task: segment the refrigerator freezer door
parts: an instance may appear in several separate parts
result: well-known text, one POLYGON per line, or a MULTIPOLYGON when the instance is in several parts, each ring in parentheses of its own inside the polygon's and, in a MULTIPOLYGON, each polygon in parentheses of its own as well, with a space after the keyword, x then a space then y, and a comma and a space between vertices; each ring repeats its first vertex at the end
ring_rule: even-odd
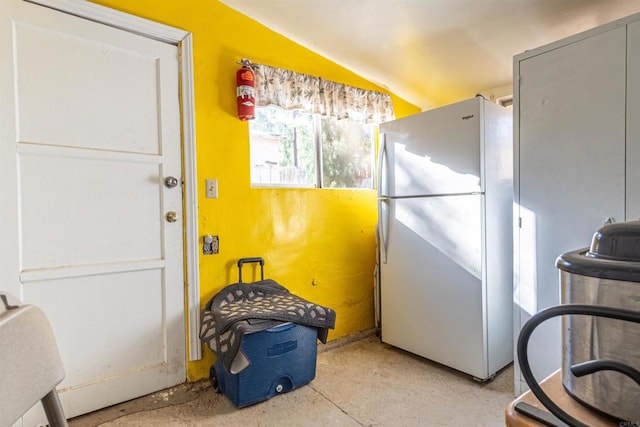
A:
POLYGON ((379 125, 384 144, 380 152, 381 182, 379 186, 381 196, 394 197, 482 192, 481 181, 481 117, 484 100, 479 97, 379 125))
POLYGON ((382 341, 482 379, 489 377, 488 369, 484 311, 483 307, 484 295, 482 275, 482 213, 483 195, 459 195, 453 196, 386 200, 382 207, 388 218, 386 263, 381 259, 381 331, 382 341))

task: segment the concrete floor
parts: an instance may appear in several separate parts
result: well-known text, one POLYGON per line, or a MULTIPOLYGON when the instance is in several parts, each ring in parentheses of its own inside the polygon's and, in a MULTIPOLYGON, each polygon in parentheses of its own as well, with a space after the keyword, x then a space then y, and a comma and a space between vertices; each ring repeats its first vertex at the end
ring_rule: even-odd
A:
POLYGON ((513 367, 509 366, 499 373, 494 380, 486 383, 475 382, 468 376, 382 343, 373 334, 363 334, 357 340, 320 346, 317 359, 316 378, 309 384, 261 403, 238 410, 225 396, 212 391, 208 381, 185 384, 70 420, 70 427, 109 426, 137 427, 148 426, 243 426, 395 426, 504 426, 504 410, 513 398, 513 367))

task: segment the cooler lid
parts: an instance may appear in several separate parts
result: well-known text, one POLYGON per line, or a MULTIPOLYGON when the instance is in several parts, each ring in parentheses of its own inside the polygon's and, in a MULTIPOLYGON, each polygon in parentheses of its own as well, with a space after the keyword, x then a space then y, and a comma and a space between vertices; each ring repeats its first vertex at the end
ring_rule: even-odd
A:
POLYGON ((571 273, 600 278, 625 281, 640 282, 640 221, 629 221, 604 225, 594 235, 590 247, 568 252, 559 256, 555 265, 560 269, 571 273))

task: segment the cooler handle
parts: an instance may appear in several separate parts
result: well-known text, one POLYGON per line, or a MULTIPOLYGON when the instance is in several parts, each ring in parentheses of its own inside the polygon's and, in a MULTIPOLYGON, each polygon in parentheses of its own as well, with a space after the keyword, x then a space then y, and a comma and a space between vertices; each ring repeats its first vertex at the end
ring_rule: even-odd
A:
POLYGON ((245 263, 259 263, 261 268, 261 280, 264 280, 264 259, 261 257, 249 257, 247 258, 243 258, 239 259, 237 263, 239 275, 239 283, 242 283, 242 268, 245 263))

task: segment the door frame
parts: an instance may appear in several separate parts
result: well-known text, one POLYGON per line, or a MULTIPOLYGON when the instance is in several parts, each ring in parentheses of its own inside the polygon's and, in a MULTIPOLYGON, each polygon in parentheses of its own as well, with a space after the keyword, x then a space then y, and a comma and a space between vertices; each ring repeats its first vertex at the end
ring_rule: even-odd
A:
POLYGON ((192 34, 186 31, 132 15, 84 0, 23 0, 25 1, 96 22, 159 41, 177 46, 179 50, 180 97, 181 125, 182 137, 183 191, 185 227, 184 243, 185 253, 185 276, 187 293, 188 351, 188 361, 201 360, 201 347, 199 339, 200 319, 200 289, 199 280, 197 212, 198 212, 195 137, 195 119, 193 75, 193 49, 192 34))

